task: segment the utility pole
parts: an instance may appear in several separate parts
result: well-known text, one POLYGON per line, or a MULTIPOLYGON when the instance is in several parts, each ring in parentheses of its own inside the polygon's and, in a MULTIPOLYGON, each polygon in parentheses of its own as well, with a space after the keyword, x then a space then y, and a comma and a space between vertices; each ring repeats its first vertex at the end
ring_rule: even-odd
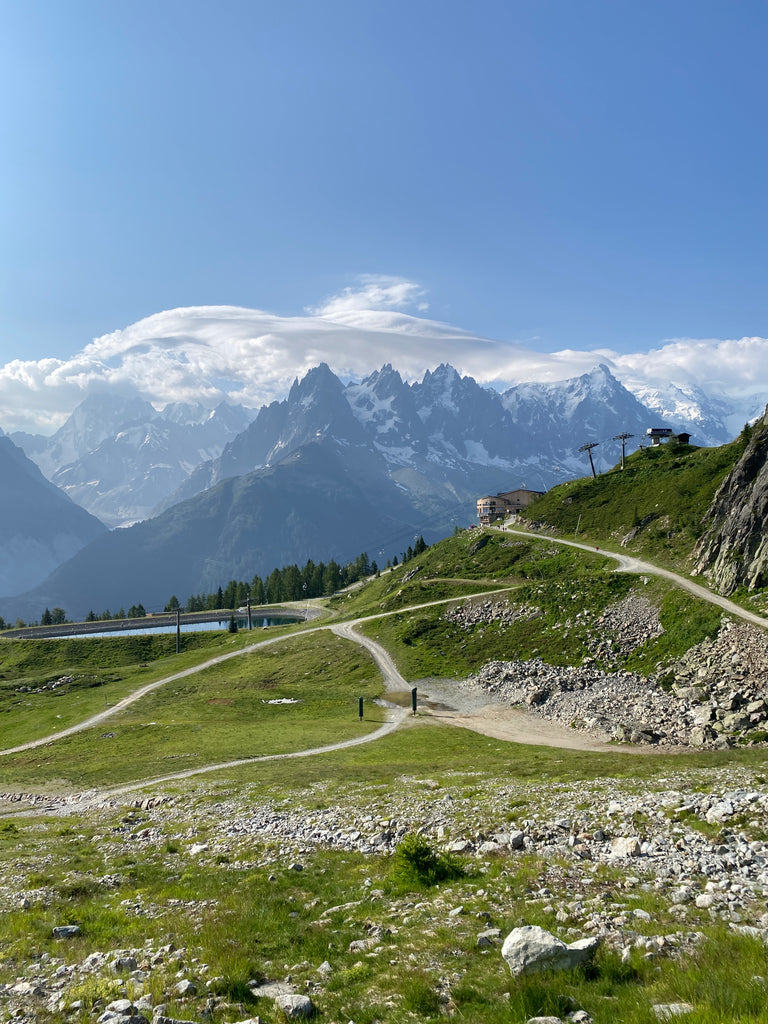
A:
POLYGON ((623 432, 617 435, 612 438, 614 440, 620 440, 622 446, 621 467, 622 472, 625 467, 625 444, 626 440, 633 437, 634 435, 630 433, 623 432))
POLYGON ((596 473, 592 456, 592 449, 600 444, 598 442, 590 442, 581 446, 578 450, 582 452, 586 451, 588 454, 593 478, 596 478, 596 473))

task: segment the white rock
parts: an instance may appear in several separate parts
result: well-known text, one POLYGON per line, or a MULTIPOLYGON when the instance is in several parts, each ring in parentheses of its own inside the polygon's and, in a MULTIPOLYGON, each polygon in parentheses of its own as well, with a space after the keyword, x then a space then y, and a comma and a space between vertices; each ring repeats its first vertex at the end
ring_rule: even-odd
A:
POLYGON ((694 1011, 694 1007, 690 1003, 680 1002, 682 1003, 660 1004, 653 1005, 652 1009, 656 1017, 660 1020, 670 1020, 676 1017, 685 1015, 694 1011))
POLYGON ((559 970, 570 969, 592 957, 599 944, 599 939, 595 937, 583 939, 567 945, 546 930, 538 926, 524 926, 512 930, 506 938, 502 948, 502 955, 514 976, 549 970, 559 970))
POLYGON ((611 844, 611 856, 616 858, 633 857, 639 856, 641 851, 641 845, 640 840, 636 837, 621 837, 613 840, 611 844))
POLYGON ((314 1011, 314 1007, 310 998, 306 996, 298 994, 287 994, 278 996, 275 1000, 275 1003, 289 1019, 294 1019, 307 1018, 313 1015, 314 1011))
POLYGON ((110 1002, 105 1008, 106 1011, 126 1015, 134 1013, 136 1009, 131 1000, 123 998, 110 1002))

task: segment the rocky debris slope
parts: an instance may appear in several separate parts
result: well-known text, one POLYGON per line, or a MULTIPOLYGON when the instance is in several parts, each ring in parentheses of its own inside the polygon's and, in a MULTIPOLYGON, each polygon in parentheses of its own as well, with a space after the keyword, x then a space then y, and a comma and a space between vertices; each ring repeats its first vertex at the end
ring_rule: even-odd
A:
MULTIPOLYGON (((565 639, 569 637, 572 631, 576 633, 596 660, 606 668, 618 668, 624 659, 648 642, 662 635, 664 631, 660 621, 658 608, 647 598, 637 593, 632 593, 598 612, 585 607, 567 618, 554 622, 551 627, 565 639)), ((642 578, 647 583, 647 577, 642 578)))
MULTIPOLYGON (((662 635, 664 631, 660 621, 658 608, 644 596, 634 593, 605 608, 601 615, 596 616, 587 632, 586 641, 591 654, 608 665, 615 665, 619 659, 627 656, 646 643, 662 635)), ((586 617, 589 613, 581 613, 586 617)))
POLYGON ((696 705, 694 714, 697 726, 692 735, 692 743, 700 745, 724 735, 766 739, 768 726, 768 635, 744 621, 734 621, 724 617, 717 636, 690 649, 674 667, 673 691, 683 700, 689 700, 696 705))
POLYGON ((753 590, 768 584, 768 537, 764 528, 768 513, 768 410, 752 429, 751 436, 741 457, 722 482, 704 518, 706 529, 694 551, 695 569, 709 578, 722 593, 731 594, 740 586, 753 590))
POLYGON ((467 630, 477 625, 485 625, 496 621, 505 625, 540 617, 542 613, 540 609, 534 606, 512 604, 506 600, 482 600, 468 602, 448 609, 443 615, 443 619, 463 629, 467 630))
POLYGON ((614 739, 636 743, 656 743, 671 746, 688 745, 695 724, 693 708, 690 703, 666 692, 646 677, 626 671, 606 672, 596 667, 591 659, 586 659, 581 666, 552 666, 538 658, 525 661, 491 661, 461 685, 471 689, 481 688, 497 701, 511 706, 522 705, 538 716, 560 724, 584 730, 596 738, 605 741, 614 739))
MULTIPOLYGON (((443 781, 402 777, 388 789, 353 784, 334 802, 326 784, 318 784, 290 800, 260 802, 257 787, 222 802, 198 791, 196 797, 128 810, 119 829, 104 828, 102 851, 109 861, 153 855, 173 838, 179 870, 193 871, 203 865, 231 874, 265 868, 276 873, 300 873, 318 849, 353 851, 366 856, 389 855, 406 833, 420 832, 434 847, 466 856, 477 874, 415 897, 388 895, 368 878, 350 902, 338 907, 308 906, 302 909, 314 929, 330 928, 339 913, 359 927, 348 950, 334 949, 325 963, 285 965, 285 976, 254 985, 260 998, 312 992, 312 1002, 320 1007, 326 979, 347 964, 346 956, 396 956, 410 936, 437 925, 455 930, 457 945, 501 953, 502 936, 511 924, 546 919, 563 943, 593 945, 596 938, 628 960, 634 949, 651 958, 684 955, 703 939, 702 928, 714 923, 768 943, 768 843, 768 790, 746 767, 728 768, 673 773, 647 792, 637 793, 633 782, 613 778, 543 786, 494 780, 492 786, 477 772, 477 793, 466 787, 472 772, 443 781), (517 878, 532 879, 522 890, 517 878)), ((136 1013, 158 1021, 166 1012, 152 991, 190 1007, 184 1018, 242 1020, 244 1012, 217 995, 217 982, 197 950, 149 943, 137 948, 93 949, 82 959, 44 954, 28 964, 0 964, 11 980, 0 986, 0 1018, 31 1023, 37 1008, 52 1013, 70 1007, 88 979, 110 982, 113 1000, 128 999, 136 1013)), ((35 864, 20 865, 0 882, 0 911, 21 910, 47 898, 26 884, 25 872, 35 873, 35 864)), ((139 891, 121 904, 135 917, 162 917, 168 910, 139 891)), ((466 965, 454 964, 440 975, 449 1002, 451 985, 460 983, 466 965)), ((114 820, 115 801, 90 811, 92 822, 114 820)), ((186 911, 196 917, 215 909, 215 901, 189 901, 186 911)))
MULTIPOLYGON (((490 699, 512 706, 516 705, 558 724, 587 731, 597 739, 659 744, 663 746, 726 747, 739 743, 764 743, 768 738, 768 635, 753 625, 724 616, 717 636, 691 648, 679 661, 667 666, 659 664, 655 673, 646 676, 617 668, 625 657, 664 633, 656 606, 643 595, 634 592, 596 615, 587 608, 552 626, 565 638, 576 630, 591 654, 578 666, 553 666, 539 658, 522 661, 490 661, 461 684, 465 691, 487 694, 490 699)), ((492 622, 508 623, 536 616, 540 610, 499 600, 464 603, 447 611, 443 617, 467 630, 492 622)))

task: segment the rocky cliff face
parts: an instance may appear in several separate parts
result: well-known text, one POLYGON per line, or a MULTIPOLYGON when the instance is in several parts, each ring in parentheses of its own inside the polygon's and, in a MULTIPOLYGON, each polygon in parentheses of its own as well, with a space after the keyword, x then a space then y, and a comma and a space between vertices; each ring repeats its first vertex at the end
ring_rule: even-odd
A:
POLYGON ((768 408, 762 418, 754 427, 743 454, 722 483, 707 513, 708 528, 694 551, 695 571, 708 577, 721 593, 730 594, 742 586, 752 590, 768 584, 768 533, 765 526, 768 521, 768 408))

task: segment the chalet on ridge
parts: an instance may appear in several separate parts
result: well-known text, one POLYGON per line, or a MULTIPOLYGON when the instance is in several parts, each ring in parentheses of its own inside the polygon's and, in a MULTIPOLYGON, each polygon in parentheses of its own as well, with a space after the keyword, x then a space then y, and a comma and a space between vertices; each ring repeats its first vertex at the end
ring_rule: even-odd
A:
POLYGON ((496 495, 480 497, 477 501, 477 512, 479 524, 483 526, 489 525, 495 521, 516 513, 528 506, 537 498, 545 493, 524 488, 520 488, 512 491, 500 493, 496 495))
POLYGON ((671 428, 648 428, 646 431, 646 437, 650 440, 653 447, 659 446, 664 438, 682 444, 689 444, 691 435, 685 432, 675 434, 671 428))

